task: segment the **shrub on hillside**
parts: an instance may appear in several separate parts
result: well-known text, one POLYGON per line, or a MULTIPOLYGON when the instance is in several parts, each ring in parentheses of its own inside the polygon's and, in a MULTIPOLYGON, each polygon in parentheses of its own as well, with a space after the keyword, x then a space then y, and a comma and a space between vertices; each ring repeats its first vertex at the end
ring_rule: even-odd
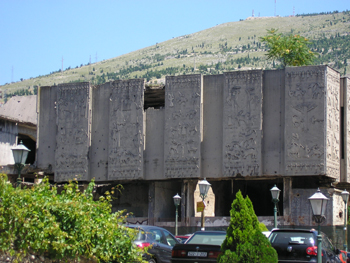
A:
POLYGON ((111 214, 110 196, 101 197, 99 201, 94 201, 92 194, 95 181, 91 181, 85 192, 79 192, 77 182, 69 182, 59 195, 55 186, 50 186, 46 178, 42 183, 26 189, 14 188, 8 181, 6 175, 0 173, 0 253, 8 253, 12 255, 23 256, 30 254, 35 255, 41 255, 49 259, 63 259, 67 262, 71 259, 90 259, 94 261, 135 262, 141 262, 142 251, 132 243, 135 237, 134 230, 127 228, 123 225, 125 220, 123 211, 111 214))
POLYGON ((229 226, 227 230, 227 235, 221 247, 222 254, 218 257, 218 262, 223 263, 233 262, 246 263, 254 263, 267 262, 272 263, 278 261, 277 253, 268 240, 261 232, 258 219, 254 211, 252 203, 248 196, 244 199, 240 191, 236 194, 236 198, 232 204, 230 214, 231 217, 229 226))

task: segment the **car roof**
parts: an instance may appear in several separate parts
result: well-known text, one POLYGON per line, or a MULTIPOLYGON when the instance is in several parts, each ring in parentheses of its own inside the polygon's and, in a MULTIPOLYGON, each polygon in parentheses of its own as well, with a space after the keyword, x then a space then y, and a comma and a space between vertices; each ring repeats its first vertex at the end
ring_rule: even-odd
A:
POLYGON ((144 230, 152 229, 156 229, 167 230, 161 227, 150 225, 143 225, 133 224, 129 224, 127 225, 126 226, 126 227, 135 228, 143 229, 144 230))
POLYGON ((273 230, 272 228, 271 233, 278 232, 304 232, 313 233, 317 233, 317 231, 313 229, 296 229, 284 228, 280 229, 276 228, 274 229, 273 230))
POLYGON ((226 234, 226 231, 197 231, 195 232, 193 233, 195 234, 226 234))

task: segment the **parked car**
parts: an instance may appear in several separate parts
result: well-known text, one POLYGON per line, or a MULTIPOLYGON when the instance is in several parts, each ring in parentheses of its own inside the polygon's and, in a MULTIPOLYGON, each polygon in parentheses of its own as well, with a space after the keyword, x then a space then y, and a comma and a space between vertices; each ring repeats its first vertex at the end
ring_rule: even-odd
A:
MULTIPOLYGON (((317 262, 317 231, 313 230, 297 229, 273 229, 269 235, 269 239, 272 245, 278 253, 278 258, 279 262, 317 262)), ((339 257, 340 253, 340 250, 335 248, 331 242, 325 234, 321 232, 322 240, 322 262, 333 262, 335 263, 342 262, 339 257)))
POLYGON ((188 234, 186 235, 182 235, 174 236, 181 242, 179 243, 184 243, 191 235, 192 234, 188 234))
POLYGON ((339 257, 342 263, 350 263, 350 257, 349 259, 350 253, 343 250, 340 250, 340 252, 339 257))
POLYGON ((171 263, 183 263, 198 262, 202 263, 211 262, 216 262, 218 256, 221 252, 221 245, 226 237, 226 231, 197 231, 183 244, 176 244, 172 250, 171 263))
POLYGON ((143 225, 128 225, 128 227, 133 228, 139 230, 137 234, 136 240, 134 242, 136 245, 142 248, 148 247, 148 251, 143 256, 144 260, 148 261, 150 263, 170 263, 172 247, 175 245, 180 243, 170 232, 163 228, 155 226, 143 225))
POLYGON ((268 238, 271 232, 272 231, 263 231, 262 233, 268 238))

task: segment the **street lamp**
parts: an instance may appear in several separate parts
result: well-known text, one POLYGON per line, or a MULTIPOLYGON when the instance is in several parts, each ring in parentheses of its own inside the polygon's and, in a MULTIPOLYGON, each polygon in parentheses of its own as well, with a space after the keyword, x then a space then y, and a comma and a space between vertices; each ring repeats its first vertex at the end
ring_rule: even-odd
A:
POLYGON ((281 190, 274 185, 274 187, 270 189, 272 197, 272 201, 274 204, 274 228, 277 228, 277 204, 279 201, 279 195, 281 190))
POLYGON ((317 192, 310 197, 309 198, 311 205, 313 214, 315 221, 318 225, 317 246, 317 262, 320 263, 322 262, 322 237, 320 231, 320 225, 325 219, 325 214, 328 198, 322 194, 319 188, 318 188, 317 192))
MULTIPOLYGON (((204 201, 207 195, 209 189, 211 185, 204 177, 204 180, 203 180, 198 183, 200 192, 200 196, 202 199, 204 206, 205 204, 204 201)), ((205 205, 204 207, 202 212, 201 221, 201 230, 203 231, 205 230, 204 221, 204 213, 205 205)))
POLYGON ((176 208, 175 226, 175 236, 179 235, 178 234, 178 207, 180 203, 181 199, 181 198, 177 193, 174 197, 173 195, 174 204, 176 208))
MULTIPOLYGON (((349 196, 349 192, 345 190, 341 193, 342 198, 344 202, 344 250, 347 251, 347 216, 347 205, 349 196)), ((344 253, 346 258, 347 257, 347 253, 344 253)), ((345 257, 345 262, 347 260, 345 257)))
POLYGON ((15 147, 11 149, 12 151, 15 163, 15 169, 17 170, 18 174, 17 183, 17 187, 19 187, 21 183, 21 171, 23 168, 29 152, 30 151, 28 148, 23 145, 22 141, 20 141, 20 144, 15 147))

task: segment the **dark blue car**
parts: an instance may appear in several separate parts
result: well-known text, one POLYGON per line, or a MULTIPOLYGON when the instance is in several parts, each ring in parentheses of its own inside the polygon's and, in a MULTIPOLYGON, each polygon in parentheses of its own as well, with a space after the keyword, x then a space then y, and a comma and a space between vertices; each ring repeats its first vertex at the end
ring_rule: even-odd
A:
POLYGON ((143 255, 144 260, 148 261, 150 263, 170 263, 171 257, 172 249, 174 245, 180 243, 178 239, 172 234, 167 230, 163 228, 155 226, 143 225, 128 225, 128 227, 133 228, 138 230, 137 237, 134 243, 138 246, 142 248, 148 247, 148 252, 143 255))

